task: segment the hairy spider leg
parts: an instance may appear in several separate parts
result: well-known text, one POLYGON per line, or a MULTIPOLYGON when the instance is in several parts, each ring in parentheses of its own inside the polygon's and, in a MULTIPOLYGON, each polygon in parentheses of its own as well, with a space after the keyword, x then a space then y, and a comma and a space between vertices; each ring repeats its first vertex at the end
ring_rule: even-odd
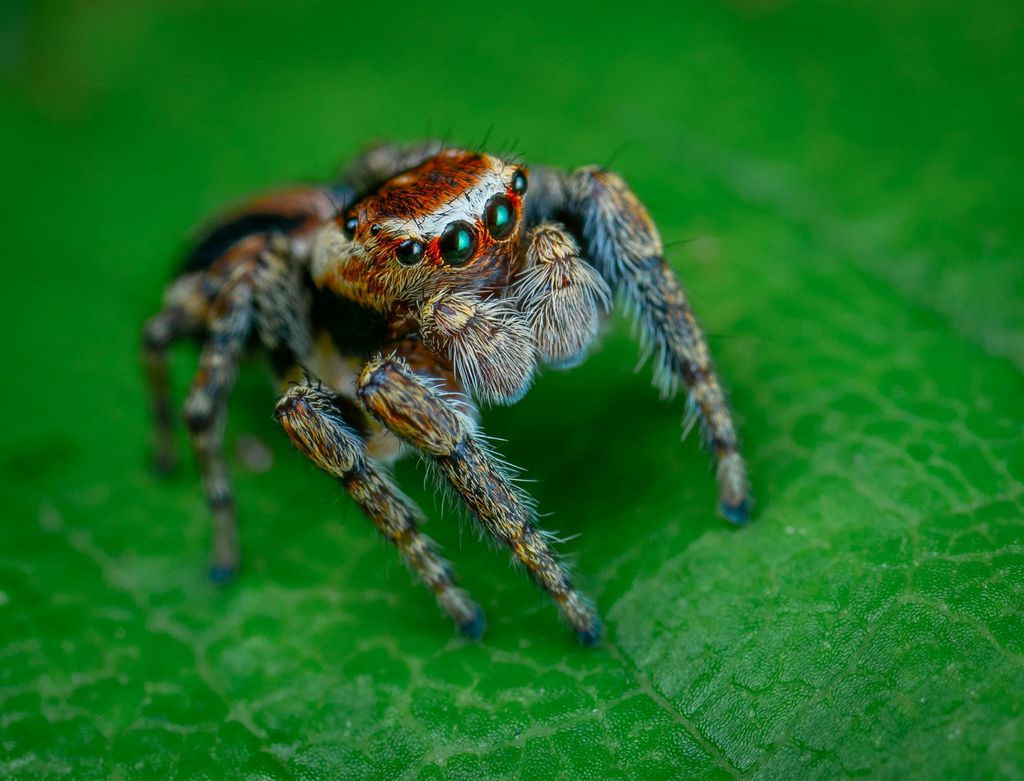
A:
POLYGON ((443 150, 444 144, 436 139, 420 142, 404 144, 392 143, 378 143, 365 149, 345 167, 339 178, 357 193, 368 193, 377 189, 388 180, 402 172, 416 167, 443 150))
POLYGON ((550 366, 565 369, 578 365, 585 359, 587 350, 597 337, 603 315, 611 306, 611 294, 605 281, 593 266, 582 259, 577 242, 560 223, 544 222, 529 231, 526 244, 527 264, 513 281, 512 295, 531 326, 539 359, 550 366))
POLYGON ((534 526, 534 513, 529 500, 512 482, 493 455, 484 447, 471 421, 425 379, 413 373, 402 359, 392 356, 372 360, 364 368, 357 382, 357 394, 364 405, 383 425, 424 453, 441 472, 485 530, 509 548, 535 581, 555 600, 563 617, 583 644, 594 645, 599 641, 601 630, 599 618, 590 604, 574 587, 567 567, 556 558, 543 533, 534 526))
POLYGON ((406 564, 435 595, 439 605, 452 619, 463 634, 476 640, 481 636, 485 624, 483 611, 456 582, 452 565, 438 553, 436 543, 418 529, 423 514, 395 485, 380 465, 367 455, 365 443, 356 431, 344 421, 334 395, 307 384, 290 388, 275 406, 275 418, 296 447, 319 468, 336 478, 385 539, 395 546, 406 564))
POLYGON ((207 326, 207 335, 201 351, 198 368, 185 404, 184 415, 192 446, 213 517, 212 559, 210 578, 216 582, 225 582, 235 575, 239 561, 237 521, 230 477, 223 453, 223 439, 227 413, 227 398, 236 377, 238 363, 252 328, 253 316, 253 288, 247 274, 243 274, 225 286, 213 301, 207 326))
POLYGON ((690 403, 699 412, 705 442, 717 459, 717 479, 721 512, 726 519, 740 525, 749 519, 751 500, 745 464, 738 450, 738 440, 732 416, 712 364, 709 349, 681 285, 664 257, 661 239, 645 207, 619 175, 590 166, 576 171, 564 179, 565 207, 579 226, 587 254, 605 278, 620 292, 636 314, 645 348, 655 351, 655 380, 665 397, 673 393, 680 378, 690 393, 690 403))
POLYGON ((525 395, 532 381, 536 362, 534 344, 528 324, 520 317, 512 300, 499 298, 483 299, 471 292, 446 290, 437 294, 424 304, 420 312, 420 326, 423 343, 436 354, 451 358, 454 378, 484 403, 513 404, 525 395))
POLYGON ((143 361, 154 427, 153 438, 153 461, 156 472, 162 475, 169 474, 177 465, 178 461, 174 440, 174 417, 167 354, 170 346, 195 328, 198 324, 186 307, 180 304, 170 304, 146 322, 143 332, 143 361))
POLYGON ((309 351, 310 340, 305 319, 308 315, 297 277, 289 266, 287 241, 278 233, 257 233, 238 240, 206 268, 182 276, 169 290, 166 308, 148 321, 144 333, 144 360, 156 425, 156 456, 158 468, 166 469, 174 462, 172 417, 166 352, 172 343, 186 334, 198 334, 203 340, 198 367, 182 412, 213 518, 211 579, 220 583, 228 581, 238 569, 239 549, 236 513, 229 471, 222 451, 229 393, 234 383, 242 355, 254 332, 267 350, 282 363, 292 363, 309 351))

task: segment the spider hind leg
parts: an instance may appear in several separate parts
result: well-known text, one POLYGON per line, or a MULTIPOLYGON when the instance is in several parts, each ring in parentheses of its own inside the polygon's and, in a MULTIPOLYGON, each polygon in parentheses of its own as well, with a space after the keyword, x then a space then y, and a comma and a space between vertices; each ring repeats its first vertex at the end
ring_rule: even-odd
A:
POLYGON ((206 268, 183 274, 168 290, 165 308, 146 323, 143 337, 144 361, 155 422, 155 456, 158 469, 165 470, 174 463, 173 426, 166 352, 172 343, 186 335, 196 335, 201 341, 200 359, 182 413, 213 519, 210 577, 216 583, 228 582, 237 571, 240 558, 235 504, 223 444, 228 400, 242 355, 254 337, 270 352, 287 353, 293 358, 308 350, 305 302, 300 298, 287 256, 287 248, 278 235, 254 234, 240 240, 206 268))
POLYGON ((148 320, 144 328, 142 341, 143 361, 153 422, 153 468, 158 475, 167 475, 175 470, 179 462, 174 439, 174 415, 171 393, 167 352, 171 345, 183 335, 184 313, 180 307, 169 306, 148 320))
POLYGON ((217 583, 224 583, 232 579, 237 570, 240 558, 235 504, 228 467, 223 452, 223 442, 227 416, 227 399, 236 377, 238 363, 250 333, 253 316, 253 291, 250 283, 243 278, 226 286, 213 302, 208 322, 208 330, 200 355, 199 366, 184 408, 184 417, 208 502, 213 515, 212 559, 209 578, 217 583))

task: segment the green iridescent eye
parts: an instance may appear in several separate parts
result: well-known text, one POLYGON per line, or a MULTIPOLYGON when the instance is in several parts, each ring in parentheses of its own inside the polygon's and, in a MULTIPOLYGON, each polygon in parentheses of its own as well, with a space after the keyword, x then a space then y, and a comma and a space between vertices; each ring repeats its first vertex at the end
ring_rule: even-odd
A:
POLYGON ((516 215, 514 207, 510 199, 503 195, 496 195, 489 200, 485 209, 485 221, 489 234, 495 239, 504 239, 510 235, 516 225, 516 215))
POLYGON ((472 228, 467 222, 459 221, 447 226, 441 235, 438 246, 440 255, 443 261, 450 265, 459 265, 468 261, 472 256, 476 246, 476 238, 472 228))

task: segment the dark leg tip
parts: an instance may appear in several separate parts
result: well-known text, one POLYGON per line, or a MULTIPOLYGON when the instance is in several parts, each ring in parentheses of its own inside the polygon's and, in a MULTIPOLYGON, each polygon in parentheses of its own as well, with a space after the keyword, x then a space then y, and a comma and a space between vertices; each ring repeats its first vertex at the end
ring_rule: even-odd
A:
POLYGON ((723 502, 720 505, 720 511, 724 518, 731 523, 740 526, 745 525, 750 521, 751 503, 750 498, 745 498, 737 505, 730 505, 723 502))
POLYGON ((476 606, 473 618, 465 622, 459 623, 458 626, 460 633, 467 638, 473 640, 478 640, 482 637, 486 624, 485 616, 482 608, 476 606))
POLYGON ((237 573, 237 566, 220 564, 212 564, 208 572, 209 579, 212 583, 219 586, 224 585, 232 581, 235 577, 237 573))
POLYGON ((596 616, 594 616, 590 627, 585 630, 576 630, 576 636, 578 641, 582 646, 593 648, 598 646, 603 632, 603 626, 601 620, 596 616))

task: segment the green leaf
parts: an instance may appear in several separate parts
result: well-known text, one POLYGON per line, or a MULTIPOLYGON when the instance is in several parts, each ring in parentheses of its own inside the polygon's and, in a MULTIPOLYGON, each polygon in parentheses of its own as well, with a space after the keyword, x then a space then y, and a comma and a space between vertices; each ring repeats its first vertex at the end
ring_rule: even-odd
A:
MULTIPOLYGON (((654 18, 631 6, 604 17, 593 4, 389 9, 303 3, 224 7, 74 3, 10 7, 1 15, 6 192, 2 285, 7 374, 0 470, 0 777, 18 779, 596 778, 1019 777, 1024 745, 1024 446, 1021 427, 1024 350, 1022 8, 1009 0, 978 4, 737 2, 654 18), (324 176, 372 137, 414 138, 452 128, 456 142, 522 151, 527 159, 567 166, 614 161, 653 211, 707 331, 738 416, 758 500, 755 523, 737 531, 716 518, 712 473, 695 437, 679 443, 683 401, 658 402, 623 320, 583 368, 545 375, 522 404, 486 415, 504 456, 526 469, 547 526, 572 539, 563 545, 608 622, 603 648, 579 649, 526 579, 429 494, 416 463, 402 463, 396 477, 432 518, 429 526, 489 615, 483 642, 463 642, 337 487, 291 451, 268 417, 274 396, 258 363, 246 368, 233 399, 230 443, 246 432, 268 443, 275 467, 257 475, 233 457, 246 564, 238 583, 219 591, 204 580, 209 524, 193 465, 159 482, 145 463, 149 432, 136 351, 141 320, 154 310, 188 226, 237 196, 290 179, 324 176)), ((179 399, 195 363, 196 349, 181 349, 174 363, 179 399)))

